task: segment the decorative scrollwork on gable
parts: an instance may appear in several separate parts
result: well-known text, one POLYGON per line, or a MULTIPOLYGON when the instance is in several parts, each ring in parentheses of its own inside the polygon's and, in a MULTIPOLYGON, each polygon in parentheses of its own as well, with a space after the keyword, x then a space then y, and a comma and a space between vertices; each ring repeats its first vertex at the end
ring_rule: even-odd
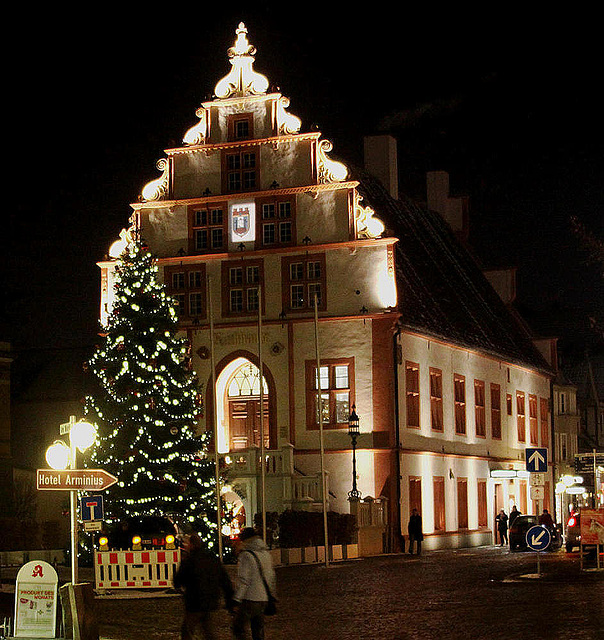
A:
POLYGON ((324 139, 319 141, 317 146, 318 158, 318 179, 321 184, 345 181, 348 174, 348 169, 343 163, 332 160, 326 155, 332 150, 333 144, 328 140, 324 139))
POLYGON ((202 107, 195 112, 200 121, 186 132, 182 142, 188 145, 200 145, 205 143, 207 135, 208 120, 207 119, 207 111, 202 107))
POLYGON ((157 169, 162 172, 162 175, 158 178, 146 184, 142 191, 142 197, 144 201, 154 201, 163 199, 168 194, 169 188, 169 161, 165 158, 161 158, 156 165, 157 169))
POLYGON ((301 120, 296 116, 287 112, 286 110, 290 103, 289 97, 281 96, 276 102, 276 116, 278 131, 279 135, 288 135, 298 133, 301 127, 301 120))
POLYGON ((375 217, 375 211, 369 206, 364 207, 360 204, 363 200, 362 196, 355 190, 354 201, 354 215, 356 227, 357 237, 376 238, 380 237, 385 232, 385 227, 382 221, 375 217))

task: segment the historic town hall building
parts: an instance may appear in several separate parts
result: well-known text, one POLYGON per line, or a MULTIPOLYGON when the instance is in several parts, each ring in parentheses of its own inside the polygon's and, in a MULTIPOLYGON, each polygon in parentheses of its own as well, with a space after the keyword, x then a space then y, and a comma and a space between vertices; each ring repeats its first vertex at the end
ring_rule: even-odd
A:
MULTIPOLYGON (((266 510, 322 509, 321 459, 326 472, 328 508, 349 513, 352 478, 352 448, 347 426, 354 405, 361 422, 356 448, 357 482, 362 500, 371 496, 385 510, 392 540, 405 533, 411 507, 421 509, 428 548, 491 543, 495 512, 514 503, 526 514, 551 503, 551 477, 546 481, 543 498, 533 504, 523 457, 526 446, 549 446, 550 369, 507 307, 454 235, 455 218, 464 217, 464 202, 450 197, 443 174, 430 175, 427 208, 397 197, 391 139, 379 137, 366 141, 373 175, 350 168, 328 156, 332 146, 318 131, 304 133, 300 119, 288 112, 289 98, 269 90, 269 81, 253 69, 255 49, 248 41, 245 25, 239 25, 234 46, 228 52, 231 71, 215 85, 214 98, 197 109, 198 122, 185 134, 182 147, 168 149, 157 165, 162 174, 147 185, 133 207, 132 225, 157 258, 168 290, 179 302, 182 328, 191 342, 194 367, 203 386, 204 412, 198 429, 217 429, 219 450, 230 473, 226 496, 249 522, 261 508, 261 474, 266 484, 266 510), (259 468, 261 445, 265 451, 264 475, 259 468), (317 376, 320 381, 322 413, 318 411, 317 376)), ((113 260, 102 262, 102 320, 111 307, 113 260)))

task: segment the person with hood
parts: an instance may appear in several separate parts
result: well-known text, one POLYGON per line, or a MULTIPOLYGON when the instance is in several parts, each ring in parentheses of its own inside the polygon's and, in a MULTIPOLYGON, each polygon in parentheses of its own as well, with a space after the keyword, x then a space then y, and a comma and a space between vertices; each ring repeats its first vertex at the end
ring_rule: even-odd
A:
POLYGON ((500 546, 504 547, 504 542, 507 546, 508 542, 508 533, 507 535, 508 527, 508 517, 504 510, 505 509, 501 509, 495 520, 497 524, 497 529, 499 534, 500 542, 500 546))
POLYGON ((269 590, 272 597, 276 596, 276 579, 271 557, 267 547, 262 539, 253 528, 248 527, 243 530, 239 537, 239 547, 237 569, 237 584, 233 600, 235 604, 234 609, 233 631, 235 638, 243 640, 246 636, 246 628, 250 626, 253 640, 264 640, 264 612, 269 600, 269 590))
POLYGON ((230 580, 223 566, 217 557, 209 551, 203 548, 199 536, 194 532, 188 538, 182 560, 174 577, 174 585, 176 589, 184 589, 185 616, 181 629, 181 640, 193 640, 196 635, 197 629, 201 629, 203 636, 206 640, 215 640, 217 636, 215 632, 214 613, 220 606, 220 591, 224 594, 227 609, 231 610, 233 590, 230 580))

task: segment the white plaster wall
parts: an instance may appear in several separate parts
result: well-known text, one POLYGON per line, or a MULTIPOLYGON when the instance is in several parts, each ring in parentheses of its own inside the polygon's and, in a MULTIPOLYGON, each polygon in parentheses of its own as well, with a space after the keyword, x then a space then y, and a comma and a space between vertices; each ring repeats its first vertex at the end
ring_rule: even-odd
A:
MULTIPOLYGON (((313 244, 339 242, 349 240, 348 231, 349 220, 348 199, 348 189, 319 192, 316 198, 309 194, 298 195, 298 208, 296 222, 298 243, 302 243, 304 237, 310 237, 313 244)), ((309 178, 306 184, 311 183, 309 178)))
POLYGON ((280 142, 276 145, 268 144, 260 146, 260 189, 265 190, 270 189, 273 182, 277 182, 280 188, 287 188, 312 184, 312 179, 310 157, 310 147, 311 141, 292 141, 280 142))
POLYGON ((188 223, 186 205, 169 206, 159 207, 151 209, 146 209, 141 217, 141 237, 149 246, 153 254, 158 257, 176 256, 181 249, 188 253, 188 223))
MULTIPOLYGON (((353 400, 356 404, 361 419, 360 428, 362 434, 369 434, 373 428, 371 411, 372 403, 372 337, 370 321, 355 320, 346 322, 327 322, 319 323, 320 359, 355 357, 355 396, 353 400)), ((307 360, 316 361, 314 330, 314 322, 296 324, 294 330, 294 375, 295 385, 294 392, 296 449, 320 449, 319 430, 306 430, 306 399, 305 364, 307 360)), ((350 439, 346 429, 324 429, 325 448, 350 448, 350 439)), ((359 449, 364 444, 361 438, 359 449)))
POLYGON ((358 315, 363 306, 370 312, 382 312, 390 304, 388 283, 394 288, 394 282, 388 277, 387 250, 385 245, 371 247, 363 247, 352 250, 348 248, 331 250, 327 255, 326 263, 328 288, 327 299, 329 314, 335 316, 358 315))
MULTIPOLYGON (((329 502, 329 508, 340 513, 350 513, 350 504, 348 500, 348 493, 352 488, 352 451, 347 452, 331 453, 325 453, 325 467, 328 474, 329 502)), ((375 462, 373 452, 357 450, 357 487, 363 498, 370 496, 376 497, 375 477, 373 470, 375 462)), ((300 454, 295 456, 295 466, 298 470, 307 475, 319 474, 321 467, 320 454, 300 454)))
POLYGON ((403 361, 399 369, 401 443, 405 448, 436 451, 442 451, 443 446, 446 452, 467 455, 477 455, 524 460, 524 447, 529 446, 528 395, 535 394, 539 398, 549 398, 550 393, 548 377, 468 351, 431 341, 425 338, 402 333, 400 340, 403 361), (407 428, 405 393, 405 360, 418 363, 420 374, 420 430, 407 428), (443 408, 444 430, 442 434, 431 430, 429 383, 429 367, 441 368, 443 377, 443 408), (454 412, 453 376, 456 372, 466 377, 466 435, 460 436, 455 433, 454 412), (486 438, 478 438, 475 434, 474 379, 484 380, 485 387, 486 438), (490 383, 500 384, 502 436, 500 441, 491 438, 490 383), (517 437, 516 408, 516 390, 524 391, 526 395, 526 421, 527 443, 519 443, 517 437), (513 416, 508 416, 506 410, 506 393, 512 394, 513 406, 513 416))
POLYGON ((202 151, 178 154, 173 157, 174 169, 174 178, 173 191, 175 199, 195 198, 201 197, 208 187, 213 195, 221 194, 221 151, 209 149, 207 153, 202 151))

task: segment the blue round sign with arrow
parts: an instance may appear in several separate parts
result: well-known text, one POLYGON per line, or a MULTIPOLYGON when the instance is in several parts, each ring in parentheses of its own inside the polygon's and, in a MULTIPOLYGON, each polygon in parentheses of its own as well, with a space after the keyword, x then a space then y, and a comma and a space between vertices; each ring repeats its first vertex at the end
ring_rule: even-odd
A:
POLYGON ((535 525, 528 530, 526 534, 526 541, 529 548, 535 551, 545 551, 550 545, 552 538, 550 531, 543 525, 535 525))

